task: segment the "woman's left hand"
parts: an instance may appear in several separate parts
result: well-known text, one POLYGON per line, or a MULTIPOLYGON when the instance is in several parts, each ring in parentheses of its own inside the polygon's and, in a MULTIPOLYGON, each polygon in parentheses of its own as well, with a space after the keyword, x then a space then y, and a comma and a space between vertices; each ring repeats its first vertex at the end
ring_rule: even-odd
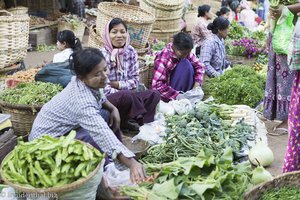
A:
POLYGON ((193 88, 194 89, 201 86, 200 85, 198 82, 197 82, 195 82, 193 88))
POLYGON ((115 89, 119 89, 119 82, 117 81, 111 81, 110 83, 111 87, 115 89))
POLYGON ((110 120, 109 125, 112 129, 114 133, 115 132, 119 130, 120 128, 120 123, 121 121, 118 109, 116 108, 114 108, 110 114, 110 120))

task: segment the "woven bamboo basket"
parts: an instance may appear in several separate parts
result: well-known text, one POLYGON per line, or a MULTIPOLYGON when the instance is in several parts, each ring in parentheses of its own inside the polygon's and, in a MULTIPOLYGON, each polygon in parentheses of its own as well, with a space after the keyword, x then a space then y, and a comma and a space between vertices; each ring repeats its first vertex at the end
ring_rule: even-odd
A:
MULTIPOLYGON (((98 165, 95 170, 90 173, 87 177, 83 178, 80 179, 72 183, 65 185, 57 187, 45 188, 33 188, 13 183, 7 180, 4 175, 2 170, 3 166, 2 166, 4 162, 2 162, 0 172, 2 178, 5 183, 6 184, 10 186, 19 192, 25 192, 25 193, 37 195, 38 194, 50 194, 48 195, 54 194, 58 196, 65 193, 79 188, 86 183, 91 179, 100 171, 101 175, 100 179, 102 178, 103 168, 104 162, 105 164, 105 159, 103 159, 98 165)), ((87 143, 84 143, 90 148, 94 148, 93 146, 87 143)), ((9 157, 12 152, 6 156, 4 160, 9 157)), ((83 143, 85 142, 80 141, 83 143)))
POLYGON ((97 34, 96 30, 96 26, 94 25, 90 27, 89 30, 88 46, 94 48, 102 48, 103 46, 103 41, 101 36, 97 34))
POLYGON ((38 106, 22 105, 12 104, 1 101, 0 102, 0 106, 3 113, 10 114, 11 118, 12 126, 16 135, 21 136, 27 135, 31 130, 33 122, 42 106, 38 106))
POLYGON ((184 0, 163 0, 165 1, 159 0, 141 0, 140 3, 140 7, 145 10, 155 15, 156 18, 172 18, 181 17, 183 13, 184 4, 184 0))
MULTIPOLYGON (((152 81, 154 76, 154 66, 152 65, 142 65, 143 61, 144 60, 140 58, 139 62, 140 64, 140 70, 139 74, 140 78, 140 82, 142 82, 147 88, 151 88, 152 81)), ((145 61, 144 62, 145 64, 145 61)))
POLYGON ((152 29, 152 26, 155 20, 154 16, 146 11, 136 6, 112 2, 103 2, 98 5, 98 12, 96 24, 96 29, 98 34, 101 35, 104 33, 105 27, 108 22, 114 18, 120 18, 125 21, 128 27, 128 31, 130 36, 131 41, 131 45, 135 48, 140 49, 145 47, 148 41, 149 36, 152 29))
POLYGON ((253 57, 249 59, 247 57, 241 56, 228 55, 227 54, 226 59, 232 63, 232 65, 238 65, 242 64, 243 65, 247 65, 251 66, 256 62, 256 58, 254 57, 253 57))
POLYGON ((16 6, 18 7, 11 8, 7 10, 12 13, 14 15, 28 15, 28 8, 26 7, 20 6, 16 6))
POLYGON ((4 10, 0 10, 0 69, 13 64, 24 59, 26 57, 28 44, 29 34, 29 23, 30 19, 29 16, 23 15, 17 15, 13 16, 10 12, 4 10))
POLYGON ((166 43, 168 43, 172 41, 173 36, 179 32, 180 32, 180 31, 179 27, 178 29, 168 30, 153 30, 150 35, 151 38, 155 38, 162 41, 166 43))
POLYGON ((195 10, 190 10, 192 11, 187 12, 185 16, 185 20, 187 27, 186 26, 186 31, 191 32, 194 26, 196 25, 198 17, 197 18, 198 12, 195 10))
POLYGON ((167 18, 156 18, 156 20, 154 24, 153 25, 153 30, 159 29, 164 30, 167 28, 168 30, 179 29, 180 27, 181 17, 179 16, 175 16, 177 17, 167 18))
POLYGON ((82 41, 84 34, 85 29, 85 25, 82 21, 81 24, 76 28, 74 28, 73 25, 67 22, 63 21, 59 21, 58 26, 58 32, 65 30, 69 30, 73 31, 76 37, 80 39, 80 41, 82 41))
POLYGON ((271 181, 266 182, 259 185, 255 187, 250 191, 244 195, 244 200, 257 200, 261 198, 264 193, 271 189, 279 189, 283 187, 300 187, 300 171, 294 171, 296 172, 285 173, 287 174, 280 175, 276 177, 271 181))

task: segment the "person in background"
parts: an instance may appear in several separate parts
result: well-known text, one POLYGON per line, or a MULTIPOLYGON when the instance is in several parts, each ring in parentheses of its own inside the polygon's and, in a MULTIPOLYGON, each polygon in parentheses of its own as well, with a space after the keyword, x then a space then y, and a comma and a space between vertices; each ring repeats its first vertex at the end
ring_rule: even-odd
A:
POLYGON ((251 30, 252 30, 257 27, 258 23, 257 24, 256 19, 258 16, 250 7, 249 3, 245 0, 242 0, 240 3, 241 9, 239 22, 251 30))
POLYGON ((229 21, 235 20, 235 21, 239 22, 239 13, 241 9, 240 4, 241 3, 237 0, 232 1, 229 5, 229 6, 231 10, 231 14, 229 18, 229 21))
POLYGON ((106 85, 108 68, 104 57, 100 50, 92 48, 88 48, 74 53, 71 64, 76 74, 66 88, 55 96, 47 103, 41 109, 34 121, 31 132, 29 136, 30 141, 41 137, 46 134, 56 138, 67 134, 72 130, 76 130, 76 138, 85 142, 89 143, 106 154, 115 161, 116 166, 121 169, 127 166, 130 170, 131 181, 135 182, 142 181, 145 177, 145 171, 142 165, 134 159, 135 155, 124 146, 120 141, 121 137, 119 129, 120 119, 118 109, 107 100, 101 91, 106 85))
POLYGON ((173 36, 173 42, 166 45, 166 46, 156 57, 154 63, 154 76, 152 82, 152 89, 159 91, 162 100, 166 102, 180 98, 181 92, 186 92, 194 88, 201 87, 205 70, 204 66, 194 54, 190 52, 193 48, 193 41, 190 35, 183 32, 181 32, 173 36))
POLYGON ((128 129, 132 131, 138 131, 140 126, 146 123, 153 122, 157 104, 159 103, 160 97, 159 92, 152 90, 139 91, 140 86, 139 73, 139 65, 137 52, 135 50, 130 44, 130 38, 127 30, 127 26, 123 20, 119 18, 114 18, 106 25, 104 35, 103 33, 104 46, 101 50, 105 56, 109 72, 108 76, 109 82, 104 91, 108 99, 113 105, 117 107, 121 115, 121 125, 122 129, 128 129))
POLYGON ((221 7, 221 9, 215 14, 219 17, 221 16, 227 19, 229 19, 230 15, 230 9, 226 7, 221 7))
POLYGON ((54 55, 53 59, 53 63, 65 62, 65 61, 69 59, 71 54, 75 51, 81 50, 82 48, 80 40, 76 37, 72 31, 68 30, 64 30, 57 33, 57 49, 62 51, 54 55))
POLYGON ((206 74, 210 77, 215 77, 219 76, 223 74, 226 68, 230 67, 230 63, 226 59, 226 52, 224 43, 224 39, 228 36, 229 32, 229 27, 230 23, 226 18, 222 17, 217 17, 213 22, 208 25, 208 29, 212 31, 213 35, 213 36, 207 39, 201 48, 200 58, 199 56, 200 61, 204 63, 206 71, 206 74))
POLYGON ((200 54, 200 50, 203 43, 206 39, 212 35, 211 31, 207 29, 207 25, 209 24, 209 20, 212 19, 213 15, 211 12, 211 7, 208 5, 203 5, 198 7, 198 19, 196 24, 193 28, 191 32, 191 35, 193 39, 193 41, 196 47, 196 55, 198 55, 200 54))

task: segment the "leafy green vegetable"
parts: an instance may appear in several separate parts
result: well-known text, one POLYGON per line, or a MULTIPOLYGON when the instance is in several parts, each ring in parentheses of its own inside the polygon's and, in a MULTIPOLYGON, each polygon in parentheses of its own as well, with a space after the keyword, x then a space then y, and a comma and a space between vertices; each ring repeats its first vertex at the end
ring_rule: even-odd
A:
POLYGON ((259 102, 263 100, 264 96, 265 83, 266 79, 262 76, 256 73, 254 69, 248 66, 239 65, 233 68, 232 70, 226 71, 224 75, 214 78, 208 79, 204 84, 203 89, 206 96, 210 96, 214 97, 217 103, 224 103, 230 105, 247 105, 251 107, 255 107, 259 102))
POLYGON ((18 87, 12 88, 8 88, 2 92, 1 91, 0 100, 13 104, 32 105, 42 105, 46 103, 51 100, 51 98, 64 89, 60 85, 47 82, 30 82, 28 83, 21 83, 16 86, 18 87))
POLYGON ((300 189, 297 187, 285 187, 281 188, 276 188, 269 190, 265 193, 263 195, 260 199, 261 200, 277 200, 281 199, 292 200, 299 200, 300 198, 300 189))

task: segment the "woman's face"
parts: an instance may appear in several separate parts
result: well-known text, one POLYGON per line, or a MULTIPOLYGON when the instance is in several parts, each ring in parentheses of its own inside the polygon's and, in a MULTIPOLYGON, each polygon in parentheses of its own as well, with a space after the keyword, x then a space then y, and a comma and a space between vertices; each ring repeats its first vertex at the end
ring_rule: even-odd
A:
POLYGON ((57 43, 57 49, 61 51, 65 49, 66 49, 66 42, 60 43, 62 42, 57 41, 56 45, 57 43))
POLYGON ((111 41, 112 45, 117 48, 121 48, 125 45, 127 37, 127 32, 123 24, 118 24, 113 27, 109 33, 109 34, 111 41))
POLYGON ((218 31, 220 36, 224 39, 228 36, 230 28, 229 30, 229 26, 228 25, 227 29, 221 30, 218 31))
POLYGON ((205 13, 207 19, 209 20, 213 18, 213 13, 211 11, 210 9, 210 11, 205 13))
POLYGON ((230 12, 226 12, 228 13, 222 15, 224 18, 229 19, 230 15, 230 12))
POLYGON ((103 59, 100 63, 96 65, 94 69, 87 75, 82 79, 81 80, 88 86, 94 89, 104 88, 106 86, 107 82, 107 78, 108 70, 106 61, 103 59))
POLYGON ((173 49, 178 59, 182 59, 185 58, 190 54, 191 50, 178 50, 173 44, 173 49))

